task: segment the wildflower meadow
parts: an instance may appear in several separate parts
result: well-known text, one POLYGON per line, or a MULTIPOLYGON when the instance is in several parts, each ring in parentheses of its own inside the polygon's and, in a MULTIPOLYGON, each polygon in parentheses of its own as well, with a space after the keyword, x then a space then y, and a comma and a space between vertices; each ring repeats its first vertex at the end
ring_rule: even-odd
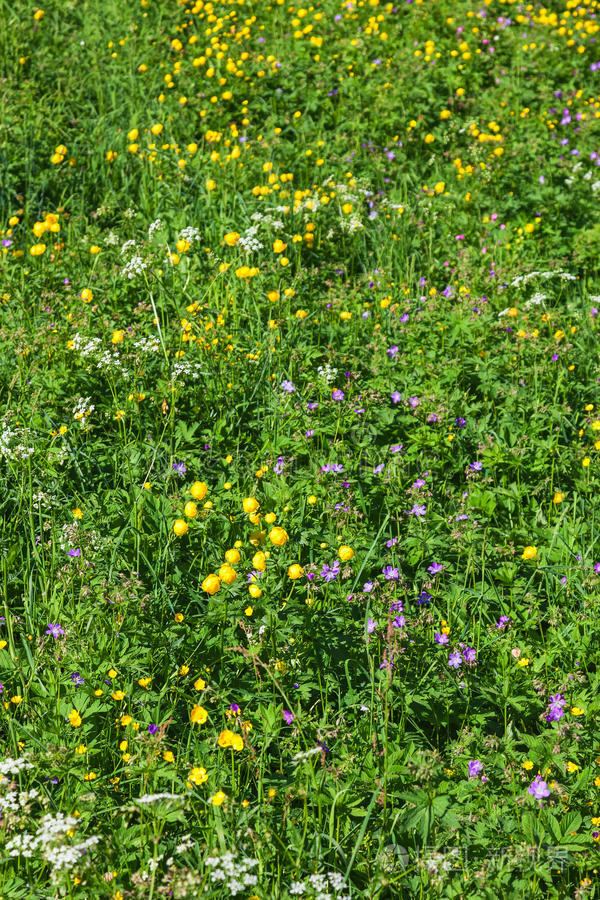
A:
POLYGON ((350 900, 354 898, 591 898, 600 896, 600 5, 598 0, 133 0, 50 0, 44 5, 0 2, 0 900, 221 900, 350 900))

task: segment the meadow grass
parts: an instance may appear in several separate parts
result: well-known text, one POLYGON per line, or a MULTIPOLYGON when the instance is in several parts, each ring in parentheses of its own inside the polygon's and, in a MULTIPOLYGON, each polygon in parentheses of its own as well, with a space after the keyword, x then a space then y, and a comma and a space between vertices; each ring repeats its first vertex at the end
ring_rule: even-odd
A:
POLYGON ((143 900, 235 897, 258 900, 424 897, 596 897, 600 863, 599 530, 600 372, 598 363, 600 139, 600 4, 594 0, 455 0, 191 1, 10 3, 0 0, 0 585, 0 900, 143 900))

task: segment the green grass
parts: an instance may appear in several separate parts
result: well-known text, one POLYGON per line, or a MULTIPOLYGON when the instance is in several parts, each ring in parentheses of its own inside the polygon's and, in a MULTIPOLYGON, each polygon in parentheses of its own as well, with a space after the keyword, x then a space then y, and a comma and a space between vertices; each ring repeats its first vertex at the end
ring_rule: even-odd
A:
POLYGON ((596 897, 600 855, 600 592, 600 376, 598 369, 600 116, 599 4, 431 0, 305 4, 51 1, 45 9, 0 1, 0 579, 3 608, 0 626, 0 900, 211 898, 439 897, 596 897))

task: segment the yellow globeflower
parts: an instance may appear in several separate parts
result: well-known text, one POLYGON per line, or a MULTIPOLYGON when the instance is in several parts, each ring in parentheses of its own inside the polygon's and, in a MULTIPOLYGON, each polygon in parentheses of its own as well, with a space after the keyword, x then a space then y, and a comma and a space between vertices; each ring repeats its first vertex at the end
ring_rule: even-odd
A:
POLYGON ((81 716, 77 710, 73 709, 70 713, 68 717, 71 725, 76 728, 81 726, 82 722, 81 716))
POLYGON ((196 502, 190 501, 185 504, 184 510, 184 514, 189 518, 195 518, 198 514, 198 508, 196 502))
POLYGON ((183 519, 179 519, 174 522, 173 527, 174 532, 178 537, 183 536, 187 532, 189 527, 187 522, 183 519))
POLYGON ((257 551, 254 555, 252 559, 252 563, 254 568, 259 571, 263 572, 266 567, 266 558, 265 554, 261 551, 257 551))
POLYGON ((220 734, 218 739, 218 743, 220 747, 225 748, 231 746, 234 737, 234 733, 228 729, 224 729, 220 734))
POLYGON ((190 713, 190 719, 193 724, 204 724, 207 720, 207 712, 205 708, 199 705, 194 705, 190 713))
POLYGON ((228 563, 232 565, 239 563, 241 558, 240 554, 238 550, 234 548, 227 550, 225 554, 225 558, 228 563))
POLYGON ((354 555, 354 550, 350 547, 346 545, 341 545, 338 550, 338 554, 339 558, 343 561, 348 561, 352 559, 354 555))
POLYGON ((44 254, 46 250, 46 245, 42 243, 34 244, 30 249, 30 254, 33 256, 40 256, 44 254))
POLYGON ((253 497, 248 497, 243 500, 242 505, 243 509, 245 513, 250 514, 254 513, 259 508, 259 504, 257 500, 253 497))
POLYGON ((228 564, 225 564, 220 567, 218 575, 220 581, 226 584, 232 584, 237 578, 237 571, 228 564))
POLYGON ((224 792, 219 790, 211 799, 211 803, 216 806, 221 806, 226 798, 228 796, 224 792))
POLYGON ((269 533, 269 538, 275 546, 284 546, 289 538, 288 534, 284 529, 276 525, 269 533))
POLYGON ((226 244, 231 247, 235 246, 239 240, 241 235, 236 231, 225 234, 223 240, 226 244))
POLYGON ((199 501, 203 499, 207 493, 208 487, 206 483, 199 481, 195 481, 192 485, 190 489, 190 493, 194 499, 199 501))
POLYGON ((562 492, 555 492, 553 499, 553 504, 558 504, 562 503, 565 498, 565 494, 562 492))
POLYGON ((93 294, 92 290, 88 288, 84 288, 81 292, 80 296, 83 302, 88 303, 93 299, 93 294))
POLYGON ((250 584, 248 588, 249 594, 255 599, 259 599, 262 595, 262 590, 255 584, 250 584))
POLYGON ((288 577, 293 580, 299 579, 304 573, 303 567, 298 564, 291 564, 288 569, 288 577))
POLYGON ((234 734, 231 742, 231 746, 233 750, 237 751, 241 751, 244 747, 244 743, 243 739, 240 735, 234 734))
POLYGON ((525 560, 531 560, 536 558, 537 554, 537 548, 534 546, 526 546, 522 554, 522 558, 525 560))
POLYGON ((213 595, 219 591, 221 584, 219 577, 215 574, 211 573, 204 579, 201 586, 203 591, 211 595, 213 595))

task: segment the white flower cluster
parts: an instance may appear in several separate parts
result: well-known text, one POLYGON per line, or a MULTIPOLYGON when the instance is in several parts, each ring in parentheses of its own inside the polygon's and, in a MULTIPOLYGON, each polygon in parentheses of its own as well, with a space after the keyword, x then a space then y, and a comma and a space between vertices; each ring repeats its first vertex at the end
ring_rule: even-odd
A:
POLYGON ((524 304, 526 309, 533 305, 540 305, 546 298, 547 300, 547 295, 540 292, 537 292, 532 295, 532 297, 524 304))
POLYGON ((123 244, 121 248, 121 254, 124 255, 136 247, 136 243, 135 239, 130 239, 123 244))
POLYGON ((310 876, 304 881, 292 882, 289 893, 293 896, 304 896, 313 898, 317 900, 350 900, 349 895, 341 893, 346 889, 346 881, 340 873, 332 872, 327 875, 321 874, 314 874, 310 876))
POLYGON ((87 417, 89 417, 95 408, 93 404, 90 405, 91 398, 87 397, 88 398, 80 398, 73 409, 73 418, 81 422, 82 426, 85 424, 87 417))
POLYGON ((24 771, 29 770, 34 768, 33 764, 29 762, 26 758, 22 757, 15 759, 9 757, 1 761, 0 762, 0 775, 4 776, 9 775, 16 775, 24 771))
POLYGON ((133 800, 134 803, 148 805, 164 801, 185 799, 183 795, 174 794, 166 792, 153 794, 147 794, 133 800))
POLYGON ((158 218, 151 223, 148 229, 148 240, 150 240, 155 232, 161 229, 163 224, 160 218, 158 218))
POLYGON ((135 255, 129 261, 123 268, 121 274, 131 280, 134 277, 141 274, 143 270, 147 268, 147 266, 142 257, 135 255))
POLYGON ((9 791, 5 796, 0 798, 0 808, 3 812, 7 810, 15 812, 25 808, 29 802, 35 799, 39 796, 39 791, 32 789, 29 791, 9 791))
POLYGON ((97 844, 100 840, 100 836, 92 836, 84 841, 74 845, 66 844, 64 838, 70 834, 79 822, 76 818, 59 812, 55 816, 48 814, 43 817, 39 826, 34 834, 26 832, 16 835, 6 842, 5 849, 11 857, 21 856, 31 858, 37 850, 41 850, 41 854, 46 863, 50 864, 54 871, 70 870, 78 863, 91 847, 97 844))
POLYGON ((239 239, 239 245, 247 252, 253 252, 258 251, 264 248, 264 244, 257 237, 259 226, 257 225, 253 225, 248 228, 244 234, 239 239))
POLYGON ((547 278, 558 278, 562 281, 576 281, 576 276, 560 271, 547 271, 545 272, 531 272, 524 275, 518 276, 510 283, 513 287, 524 284, 537 277, 546 279, 547 278))
POLYGON ((31 456, 34 452, 34 448, 29 446, 24 442, 28 433, 25 429, 14 430, 5 425, 0 433, 0 458, 16 461, 25 459, 31 456))
POLYGON ((213 883, 221 882, 229 891, 229 895, 234 897, 243 892, 246 888, 257 884, 258 879, 256 875, 251 874, 251 869, 258 865, 258 860, 245 857, 237 859, 234 853, 229 851, 219 857, 208 857, 205 861, 205 865, 211 869, 210 878, 213 883))
POLYGON ((198 229, 192 226, 187 226, 180 231, 179 237, 187 242, 192 243, 195 241, 200 241, 201 239, 200 233, 198 229))
POLYGON ((203 370, 201 364, 188 362, 179 362, 174 365, 171 375, 172 380, 177 380, 179 377, 182 381, 189 377, 197 380, 201 375, 206 374, 203 370))
POLYGON ((338 371, 337 369, 332 367, 328 362, 323 366, 319 366, 317 370, 318 376, 323 379, 329 384, 334 381, 337 375, 338 371))
POLYGON ((147 338, 145 337, 135 342, 134 345, 135 348, 144 352, 158 352, 160 348, 160 342, 155 338, 147 338))

